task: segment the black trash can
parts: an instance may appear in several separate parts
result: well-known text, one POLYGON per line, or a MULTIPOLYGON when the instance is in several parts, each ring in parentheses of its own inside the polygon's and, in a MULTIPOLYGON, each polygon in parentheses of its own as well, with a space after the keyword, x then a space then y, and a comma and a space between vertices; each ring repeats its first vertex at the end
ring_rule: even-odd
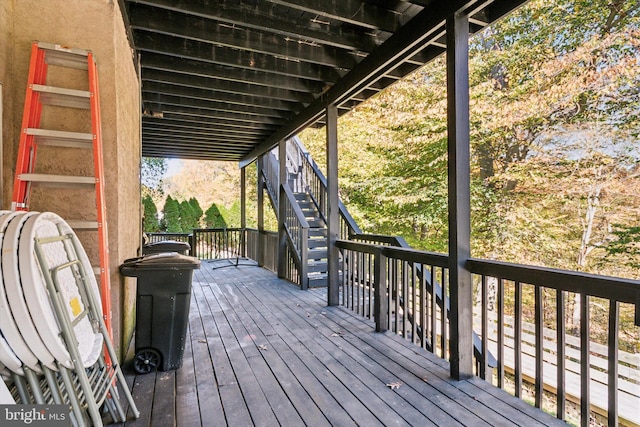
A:
POLYGON ((183 255, 187 255, 191 248, 190 247, 189 243, 172 240, 165 240, 157 242, 149 243, 142 247, 142 254, 145 255, 161 253, 172 252, 176 252, 183 255))
POLYGON ((172 252, 144 256, 127 260, 119 268, 123 275, 138 278, 137 283, 136 324, 134 370, 139 373, 148 373, 158 369, 164 371, 179 368, 182 364, 188 323, 193 270, 200 267, 200 261, 196 258, 172 252))

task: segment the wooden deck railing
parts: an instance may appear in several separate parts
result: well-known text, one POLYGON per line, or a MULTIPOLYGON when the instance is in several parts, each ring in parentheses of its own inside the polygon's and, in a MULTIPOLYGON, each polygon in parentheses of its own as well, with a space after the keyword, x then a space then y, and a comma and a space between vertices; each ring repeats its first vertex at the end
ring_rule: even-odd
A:
MULTIPOLYGON (((607 416, 611 425, 640 425, 640 380, 638 355, 626 353, 619 348, 618 333, 619 304, 636 304, 636 318, 640 309, 640 282, 579 273, 474 259, 467 265, 474 274, 481 298, 476 308, 480 350, 475 352, 478 375, 500 387, 507 389, 507 373, 513 380, 513 394, 523 398, 523 381, 533 390, 535 405, 541 407, 544 390, 556 396, 556 415, 565 420, 568 400, 580 405, 581 425, 589 425, 591 411, 607 416), (604 345, 591 342, 589 307, 591 298, 599 298, 609 306, 608 342, 604 345), (565 321, 567 292, 579 293, 581 306, 580 337, 567 335, 565 321), (487 284, 492 276, 498 281, 496 312, 489 310, 489 293, 487 284), (490 368, 490 358, 481 358, 481 354, 497 354, 496 371, 490 368), (532 295, 531 310, 525 310, 523 304, 525 292, 532 295), (548 299, 542 296, 550 292, 555 294, 552 308, 548 299), (556 327, 549 327, 549 316, 553 317, 556 327), (532 312, 533 322, 528 322, 527 311, 532 312)), ((342 304, 366 317, 373 318, 379 331, 390 330, 446 359, 449 358, 447 315, 441 302, 446 300, 448 285, 447 256, 391 246, 395 241, 385 236, 361 236, 363 240, 379 242, 383 245, 340 240, 336 243, 343 253, 342 304)))
MULTIPOLYGON (((484 260, 473 259, 468 266, 481 283, 481 322, 483 348, 487 348, 491 336, 495 337, 498 362, 496 376, 497 386, 505 387, 505 368, 513 371, 515 396, 521 396, 525 377, 534 384, 535 406, 542 407, 544 388, 553 389, 557 397, 556 413, 559 418, 564 418, 567 399, 580 402, 581 425, 589 425, 590 409, 606 414, 610 426, 627 423, 640 424, 640 380, 625 375, 630 359, 619 348, 619 322, 620 304, 635 304, 635 326, 640 326, 640 281, 600 276, 582 273, 484 260), (607 342, 598 346, 600 353, 605 353, 606 367, 594 352, 596 344, 592 342, 594 326, 591 320, 591 302, 596 300, 608 310, 608 324, 598 326, 607 330, 607 342), (568 335, 566 326, 567 314, 568 298, 578 297, 574 300, 580 305, 579 332, 577 339, 568 335), (493 320, 487 306, 489 295, 487 283, 491 279, 497 280, 496 313, 493 320), (507 309, 513 314, 513 337, 508 336, 507 309), (512 368, 506 355, 508 338, 513 341, 512 368), (532 302, 534 308, 522 306, 526 294, 532 302), (525 321, 526 315, 533 318, 531 328, 525 321), (494 335, 490 325, 495 327, 494 335)), ((637 370, 640 361, 636 360, 634 365, 637 370)))

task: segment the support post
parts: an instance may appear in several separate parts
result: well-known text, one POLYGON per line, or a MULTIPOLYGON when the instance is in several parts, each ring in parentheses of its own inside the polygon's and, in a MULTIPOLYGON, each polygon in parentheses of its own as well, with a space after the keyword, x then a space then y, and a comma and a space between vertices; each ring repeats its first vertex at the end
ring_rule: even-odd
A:
POLYGON ((240 249, 240 256, 246 257, 246 241, 245 237, 246 233, 246 168, 241 168, 240 185, 241 219, 240 249))
POLYGON ((327 305, 334 306, 339 304, 339 251, 336 245, 336 241, 338 238, 340 226, 338 188, 338 148, 337 143, 338 139, 337 130, 337 107, 333 104, 326 107, 326 130, 327 186, 328 216, 327 233, 328 263, 327 267, 328 275, 328 297, 327 305))
POLYGON ((472 277, 470 272, 466 267, 466 263, 470 256, 470 141, 469 114, 468 29, 468 16, 457 13, 447 19, 446 27, 447 49, 447 92, 448 148, 448 187, 449 229, 450 315, 450 364, 451 376, 458 381, 473 376, 473 358, 472 277))
POLYGON ((374 311, 374 316, 376 327, 376 332, 384 332, 388 330, 389 310, 389 299, 387 293, 387 285, 386 281, 387 275, 387 259, 380 247, 375 253, 374 266, 374 282, 375 288, 374 311))
POLYGON ((264 155, 258 157, 257 164, 257 224, 258 230, 257 255, 256 260, 259 267, 264 267, 265 249, 264 213, 264 177, 263 173, 264 161, 264 155))
POLYGON ((277 273, 279 278, 286 278, 287 260, 286 253, 287 239, 285 227, 286 207, 285 201, 286 197, 284 187, 287 183, 286 158, 286 139, 279 142, 279 169, 278 190, 279 194, 278 199, 278 256, 277 273))

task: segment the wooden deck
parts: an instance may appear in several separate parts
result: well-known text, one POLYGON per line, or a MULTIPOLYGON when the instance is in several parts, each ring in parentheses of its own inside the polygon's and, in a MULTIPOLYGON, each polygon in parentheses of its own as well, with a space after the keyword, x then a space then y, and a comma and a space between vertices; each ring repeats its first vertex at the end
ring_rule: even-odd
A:
POLYGON ((326 307, 326 289, 301 291, 294 285, 278 279, 273 273, 242 261, 238 268, 226 261, 204 262, 194 276, 189 329, 183 367, 177 370, 129 377, 141 418, 127 422, 125 426, 232 426, 408 426, 512 426, 567 425, 477 378, 459 382, 449 379, 448 363, 390 333, 375 333, 372 322, 353 314, 343 307, 326 307))

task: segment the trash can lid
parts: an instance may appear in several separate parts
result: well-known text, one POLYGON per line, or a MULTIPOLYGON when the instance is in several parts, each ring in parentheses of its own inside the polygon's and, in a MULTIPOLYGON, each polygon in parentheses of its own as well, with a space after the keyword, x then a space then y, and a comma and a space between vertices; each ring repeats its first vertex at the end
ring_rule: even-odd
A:
POLYGON ((121 271, 133 269, 136 270, 152 270, 175 269, 200 269, 200 260, 194 257, 182 255, 176 252, 163 252, 159 253, 135 258, 127 259, 120 267, 121 271))
POLYGON ((173 240, 164 240, 160 241, 146 244, 145 243, 144 248, 150 248, 154 250, 163 250, 169 252, 173 251, 190 250, 190 243, 173 240))

